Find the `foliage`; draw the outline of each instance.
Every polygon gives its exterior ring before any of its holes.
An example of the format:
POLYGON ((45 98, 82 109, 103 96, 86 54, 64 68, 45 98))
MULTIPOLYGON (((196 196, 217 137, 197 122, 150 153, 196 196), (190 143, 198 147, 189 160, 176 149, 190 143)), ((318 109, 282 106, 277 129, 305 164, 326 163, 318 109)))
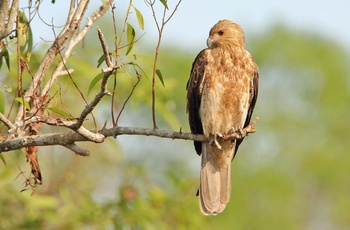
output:
MULTIPOLYGON (((52 186, 46 187, 45 191, 31 196, 28 192, 19 193, 18 188, 14 187, 14 176, 11 172, 16 172, 17 160, 11 159, 6 169, 1 169, 1 196, 0 200, 1 208, 1 229, 76 229, 93 227, 99 229, 111 228, 116 229, 130 229, 140 228, 144 229, 165 228, 179 229, 200 226, 201 214, 193 215, 197 210, 198 202, 193 197, 195 189, 195 182, 175 173, 174 169, 178 167, 179 163, 173 162, 173 167, 169 170, 163 172, 168 182, 165 187, 155 183, 148 173, 139 162, 121 162, 117 163, 111 159, 116 165, 109 164, 107 172, 115 172, 118 165, 117 177, 107 176, 110 180, 103 183, 97 181, 96 173, 90 173, 81 167, 87 167, 86 163, 95 168, 103 167, 102 163, 106 160, 91 162, 83 162, 75 158, 72 162, 75 168, 64 167, 64 177, 51 177, 57 181, 53 183, 46 181, 52 186), (111 194, 108 198, 101 200, 94 198, 94 193, 102 193, 107 188, 111 194), (89 177, 79 178, 73 175, 79 175, 83 173, 89 177), (117 186, 110 186, 116 182, 121 184, 117 186), (105 188, 95 187, 98 183, 105 188)), ((96 172, 100 176, 104 176, 102 172, 96 172)))
MULTIPOLYGON (((198 172, 189 168, 199 168, 200 161, 189 142, 153 140, 147 137, 107 140, 101 145, 88 143, 83 146, 93 150, 89 158, 74 156, 62 147, 47 147, 39 150, 39 159, 44 175, 43 184, 32 197, 30 191, 20 192, 30 174, 22 150, 0 155, 0 229, 214 229, 347 229, 350 225, 348 192, 350 188, 349 172, 350 158, 347 152, 350 147, 347 140, 350 128, 346 119, 350 114, 348 103, 350 96, 350 71, 348 65, 349 55, 342 47, 315 34, 310 34, 304 31, 293 31, 282 26, 277 26, 249 41, 248 46, 260 68, 260 93, 255 114, 259 115, 258 132, 244 142, 233 164, 233 180, 231 201, 223 213, 215 217, 203 217, 198 208, 198 199, 195 195, 198 185, 198 172)), ((101 126, 110 115, 111 106, 117 114, 135 85, 139 73, 141 78, 121 117, 121 123, 143 126, 151 124, 151 85, 153 70, 157 77, 157 114, 160 126, 178 130, 188 130, 185 111, 185 88, 194 55, 168 47, 159 52, 158 66, 154 69, 152 54, 142 48, 148 44, 136 42, 144 27, 143 16, 132 3, 129 8, 135 12, 138 27, 125 19, 125 35, 110 53, 117 63, 124 65, 108 83, 108 88, 113 89, 115 102, 111 105, 111 98, 104 98, 95 110, 97 123, 101 126)), ((102 77, 96 65, 105 66, 100 60, 101 52, 95 33, 84 41, 89 47, 76 47, 74 56, 69 59, 67 66, 75 70, 71 78, 67 75, 61 76, 52 87, 50 93, 51 98, 46 114, 62 117, 77 117, 85 106, 79 92, 74 86, 72 78, 88 101, 92 100, 98 91, 102 77)), ((0 112, 8 113, 14 100, 25 102, 13 89, 17 89, 17 72, 10 71, 6 77, 1 76, 0 93, 0 112)), ((39 66, 43 53, 39 51, 34 52, 27 41, 22 57, 33 71, 39 66), (30 61, 26 58, 30 50, 30 61)), ((7 64, 0 67, 2 71, 16 66, 16 61, 1 48, 0 58, 7 64)), ((121 35, 123 30, 110 30, 111 23, 102 23, 101 27, 108 39, 121 35)), ((23 89, 29 85, 32 74, 28 71, 23 73, 23 89)), ((56 127, 43 127, 42 132, 54 132, 56 127)), ((4 47, 14 45, 10 40, 6 40, 4 47)), ((168 7, 167 1, 159 1, 164 7, 168 7)), ((93 122, 90 118, 85 122, 93 127, 93 122)), ((55 71, 52 65, 48 72, 55 71)))

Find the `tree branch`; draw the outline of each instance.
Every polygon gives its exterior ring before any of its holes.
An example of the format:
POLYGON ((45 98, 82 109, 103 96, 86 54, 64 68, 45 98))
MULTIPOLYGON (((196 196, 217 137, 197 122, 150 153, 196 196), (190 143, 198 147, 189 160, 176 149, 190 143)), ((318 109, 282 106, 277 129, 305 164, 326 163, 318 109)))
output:
POLYGON ((161 24, 159 24, 155 10, 154 6, 154 2, 152 2, 149 0, 147 1, 146 1, 150 7, 152 11, 153 17, 154 20, 158 31, 158 39, 155 51, 154 61, 153 65, 152 80, 151 97, 152 95, 152 120, 154 129, 158 128, 156 123, 155 106, 156 101, 155 98, 155 77, 157 73, 157 65, 159 53, 160 46, 164 29, 165 26, 172 17, 177 10, 182 0, 179 0, 171 14, 166 20, 166 16, 167 8, 164 4, 162 19, 161 20, 161 24))
MULTIPOLYGON (((79 27, 80 22, 87 7, 89 0, 81 0, 76 10, 67 30, 63 32, 63 30, 46 53, 37 70, 33 76, 32 75, 32 80, 28 88, 24 94, 24 99, 29 101, 31 96, 34 95, 35 90, 37 90, 41 82, 41 81, 49 67, 52 63, 59 52, 61 48, 66 41, 73 36, 75 32, 79 27)), ((24 111, 22 103, 16 116, 16 123, 17 123, 24 118, 24 111)))
POLYGON ((11 7, 9 9, 9 5, 10 1, 8 0, 1 0, 0 3, 0 40, 10 35, 13 30, 13 26, 16 19, 17 11, 18 13, 19 0, 13 0, 12 3, 11 7), (8 14, 9 12, 9 16, 8 14))
MULTIPOLYGON (((18 149, 25 147, 34 146, 40 146, 61 145, 68 148, 72 150, 72 146, 75 142, 92 141, 73 131, 69 131, 71 132, 36 135, 15 138, 8 140, 2 141, 0 144, 0 152, 6 152, 18 149)), ((148 128, 120 127, 114 127, 116 128, 103 129, 98 132, 99 134, 104 136, 103 140, 108 137, 112 137, 122 135, 133 135, 154 136, 163 138, 176 139, 191 140, 205 142, 210 141, 212 137, 207 137, 203 135, 197 135, 189 133, 177 132, 158 129, 148 128)), ((252 126, 259 120, 258 116, 254 121, 250 123, 247 127, 241 130, 238 130, 229 135, 225 135, 224 138, 219 139, 218 142, 229 140, 241 139, 249 135, 256 132, 256 129, 252 126)), ((75 147, 73 151, 77 153, 76 149, 79 147, 75 147)), ((80 149, 81 151, 86 153, 87 150, 80 149)), ((89 155, 88 154, 79 154, 82 155, 89 155)))
MULTIPOLYGON (((105 6, 102 6, 97 10, 88 18, 88 22, 87 23, 84 27, 82 31, 78 33, 75 37, 70 40, 63 57, 53 72, 51 77, 48 81, 41 94, 42 96, 47 94, 50 89, 51 89, 52 85, 58 77, 62 75, 62 70, 65 66, 65 64, 70 56, 73 49, 85 36, 88 31, 91 27, 99 18, 105 14, 108 9, 108 5, 112 4, 113 0, 110 0, 105 3, 109 4, 105 6)), ((71 17, 70 14, 69 17, 71 17)))
POLYGON ((105 61, 108 67, 112 67, 113 65, 109 52, 107 43, 106 42, 103 34, 100 28, 98 27, 97 26, 98 35, 101 45, 102 49, 105 59, 105 61))
POLYGON ((14 129, 15 129, 15 127, 10 120, 8 120, 1 112, 0 115, 0 121, 1 121, 6 125, 9 130, 14 129))
MULTIPOLYGON (((102 79, 100 90, 99 92, 92 101, 92 102, 85 107, 77 121, 73 124, 68 127, 72 129, 79 131, 85 119, 92 111, 105 95, 110 95, 110 94, 107 89, 107 84, 108 78, 112 75, 114 71, 121 68, 120 66, 114 66, 111 61, 108 52, 108 47, 106 44, 102 31, 98 28, 98 33, 101 44, 105 57, 106 62, 108 66, 108 68, 101 71, 105 74, 104 75, 102 79)), ((84 133, 79 133, 82 135, 86 134, 85 130, 84 133)))
POLYGON ((78 155, 85 156, 89 156, 90 154, 90 152, 89 151, 85 149, 80 147, 73 143, 68 144, 63 146, 65 147, 72 151, 78 155))

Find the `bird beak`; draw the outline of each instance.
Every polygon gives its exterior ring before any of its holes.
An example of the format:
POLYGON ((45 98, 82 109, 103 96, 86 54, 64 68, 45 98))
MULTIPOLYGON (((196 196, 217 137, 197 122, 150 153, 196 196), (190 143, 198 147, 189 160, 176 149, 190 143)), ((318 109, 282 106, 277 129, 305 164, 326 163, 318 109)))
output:
POLYGON ((207 40, 207 45, 209 49, 211 47, 214 40, 210 35, 207 40))

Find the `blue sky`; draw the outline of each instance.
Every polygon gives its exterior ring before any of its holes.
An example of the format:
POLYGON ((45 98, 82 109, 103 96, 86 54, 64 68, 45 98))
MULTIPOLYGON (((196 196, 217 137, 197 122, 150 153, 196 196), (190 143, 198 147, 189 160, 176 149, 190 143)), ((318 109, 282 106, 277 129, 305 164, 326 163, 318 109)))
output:
POLYGON ((214 1, 188 0, 184 0, 181 5, 174 19, 169 25, 166 31, 166 35, 165 39, 169 39, 172 43, 180 41, 186 45, 197 44, 204 46, 210 27, 219 20, 224 18, 232 20, 240 24, 246 33, 246 37, 253 36, 258 33, 262 32, 274 25, 279 24, 284 24, 294 29, 306 30, 318 33, 323 36, 336 40, 349 47, 350 37, 350 1, 346 0, 333 0, 307 1, 303 0, 283 1, 272 0, 260 1, 253 0, 237 1, 228 0, 214 1))
MULTIPOLYGON (((263 32, 272 26, 278 24, 286 25, 292 29, 310 31, 332 40, 339 42, 350 49, 350 1, 346 0, 336 0, 304 1, 300 0, 286 1, 269 0, 261 1, 255 1, 251 0, 241 1, 223 0, 219 1, 187 0, 183 0, 178 10, 173 18, 166 27, 163 40, 165 44, 197 50, 206 47, 205 42, 210 28, 220 19, 229 19, 238 23, 243 27, 247 38, 263 32)), ((41 15, 47 22, 51 22, 52 18, 56 24, 62 25, 65 20, 65 13, 69 2, 60 0, 54 6, 48 1, 44 1, 42 6, 41 15)), ((145 27, 146 35, 142 38, 148 41, 152 41, 156 39, 157 34, 150 9, 146 5, 143 0, 134 0, 133 3, 142 13, 145 19, 145 27)), ((40 28, 40 36, 49 40, 52 38, 52 30, 38 21, 35 20, 34 29, 40 28)), ((115 1, 119 13, 124 15, 126 7, 129 1, 115 1)), ((100 1, 92 0, 88 11, 91 12, 100 4, 100 1)), ((169 0, 169 5, 172 6, 177 1, 169 0)), ((131 14, 131 18, 136 17, 131 14)))

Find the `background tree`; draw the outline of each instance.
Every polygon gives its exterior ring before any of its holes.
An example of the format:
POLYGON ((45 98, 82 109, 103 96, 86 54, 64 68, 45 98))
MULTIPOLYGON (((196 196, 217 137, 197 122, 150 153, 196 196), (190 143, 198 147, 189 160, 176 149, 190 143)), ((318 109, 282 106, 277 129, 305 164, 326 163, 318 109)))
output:
MULTIPOLYGON (((289 29, 280 24, 248 41, 248 48, 260 66, 261 86, 256 112, 262 119, 256 127, 260 130, 246 141, 233 164, 232 200, 223 214, 212 218, 202 216, 198 210, 198 201, 195 195, 198 185, 199 159, 194 152, 192 143, 180 140, 175 141, 142 136, 107 138, 103 144, 84 143, 78 146, 91 150, 90 158, 83 158, 60 146, 40 148, 39 157, 44 183, 33 197, 30 191, 19 193, 30 173, 22 150, 0 154, 6 163, 0 169, 0 229, 46 229, 101 228, 128 229, 132 228, 151 229, 210 229, 214 228, 254 229, 345 229, 350 225, 348 192, 350 183, 348 179, 350 158, 347 153, 349 130, 347 119, 349 112, 349 55, 343 47, 317 35, 289 29)), ((159 65, 165 88, 156 76, 156 103, 157 126, 175 130, 188 130, 185 109, 185 86, 195 53, 191 53, 167 46, 159 54, 159 65)), ((151 93, 154 54, 149 50, 149 44, 141 39, 133 47, 129 56, 134 61, 145 71, 148 77, 136 67, 142 77, 119 119, 118 124, 137 127, 151 127, 152 117, 151 109, 152 103, 151 93)), ((66 65, 70 69, 74 69, 71 75, 89 103, 100 90, 101 79, 91 88, 91 83, 105 66, 96 67, 103 52, 94 28, 82 45, 76 46, 66 65)), ((1 90, 5 103, 3 114, 7 115, 17 94, 16 89, 18 81, 16 43, 15 39, 3 41, 8 49, 10 72, 6 63, 6 53, 2 47, 1 90)), ((50 102, 50 106, 78 117, 85 105, 68 74, 58 78, 52 89, 54 97, 50 102)), ((126 69, 119 69, 113 105, 116 117, 137 81, 137 74, 130 64, 126 69)), ((94 111, 99 129, 111 116, 111 97, 104 97, 94 111)), ((114 32, 110 14, 98 23, 109 46, 113 47, 114 32)), ((32 75, 38 67, 45 50, 45 44, 31 53, 29 64, 32 75)), ((64 132, 66 128, 44 125, 40 128, 40 133, 64 132)), ((133 26, 136 35, 144 33, 139 28, 135 10, 129 17, 134 17, 133 26)), ((23 89, 28 86, 32 78, 28 71, 23 70, 23 89)), ((93 118, 89 117, 83 124, 94 128, 93 118)), ((114 89, 113 74, 108 83, 108 89, 114 89)), ((67 117, 50 110, 50 115, 63 118, 67 117)), ((117 18, 123 13, 115 13, 116 21, 124 22, 124 18, 117 18)), ((47 80, 51 75, 55 65, 48 69, 47 80)), ((16 116, 13 111, 8 119, 12 121, 16 116)), ((125 54, 127 46, 119 52, 125 54)), ((16 100, 14 107, 22 104, 16 100)), ((58 56, 55 63, 63 59, 58 56)), ((6 134, 6 127, 2 134, 6 134)))

